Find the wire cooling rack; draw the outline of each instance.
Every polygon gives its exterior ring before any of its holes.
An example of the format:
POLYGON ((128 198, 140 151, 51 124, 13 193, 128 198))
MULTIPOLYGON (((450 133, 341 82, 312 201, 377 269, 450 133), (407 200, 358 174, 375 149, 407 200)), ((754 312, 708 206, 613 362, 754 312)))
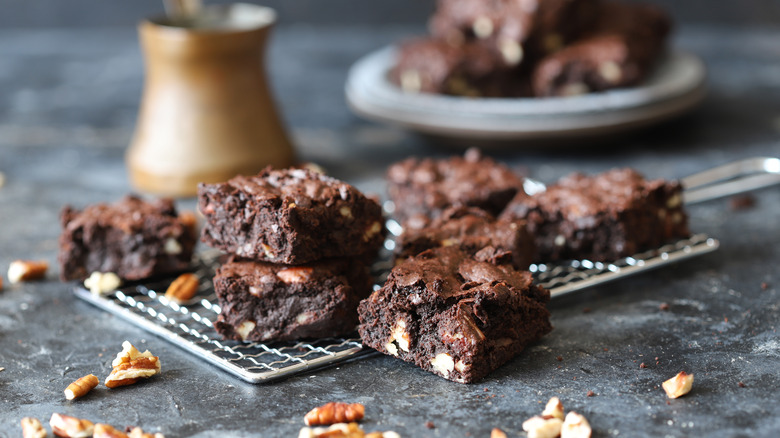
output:
MULTIPOLYGON (((106 296, 97 296, 80 286, 74 287, 74 293, 79 297, 148 331, 158 335, 202 359, 249 382, 258 383, 267 382, 322 367, 359 358, 374 351, 363 348, 359 338, 330 338, 307 342, 266 344, 225 341, 215 332, 213 324, 220 311, 212 285, 212 280, 220 255, 214 251, 200 253, 195 264, 201 286, 195 298, 181 305, 166 299, 161 291, 165 291, 173 278, 152 283, 125 287, 106 296)), ((649 251, 608 263, 586 261, 577 261, 556 265, 532 265, 530 269, 538 283, 550 290, 553 298, 712 252, 718 248, 720 242, 703 234, 698 235, 649 251)), ((683 179, 685 203, 691 204, 773 185, 780 183, 780 158, 760 157, 727 164, 683 179)), ((394 245, 392 240, 387 241, 383 261, 373 267, 379 283, 392 266, 389 255, 394 245)), ((545 190, 543 184, 529 180, 526 186, 527 192, 545 190)), ((388 230, 395 235, 401 232, 399 224, 388 220, 388 230)))

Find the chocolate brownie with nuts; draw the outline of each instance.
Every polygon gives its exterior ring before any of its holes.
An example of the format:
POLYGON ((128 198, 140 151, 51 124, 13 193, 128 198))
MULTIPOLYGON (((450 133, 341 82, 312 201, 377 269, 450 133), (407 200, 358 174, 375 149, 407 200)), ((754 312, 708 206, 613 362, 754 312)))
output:
POLYGON ((670 240, 688 237, 687 216, 682 205, 682 187, 678 181, 648 180, 634 170, 626 168, 611 170, 595 176, 588 176, 578 173, 567 176, 542 192, 530 197, 517 197, 500 216, 505 220, 526 219, 530 233, 535 236, 538 253, 536 260, 543 263, 572 259, 587 259, 597 261, 609 261, 658 247, 670 240))
POLYGON ((448 246, 456 246, 470 254, 474 254, 489 246, 505 252, 511 253, 513 265, 519 269, 526 269, 532 262, 535 252, 534 238, 527 231, 524 221, 497 220, 494 216, 480 209, 472 207, 454 207, 444 211, 441 217, 433 220, 422 228, 406 227, 398 242, 398 258, 403 259, 413 256, 432 248, 448 246))
POLYGON ((388 193, 395 206, 395 216, 404 221, 420 215, 430 218, 436 218, 446 209, 450 207, 471 206, 480 208, 492 214, 498 214, 523 186, 523 179, 507 167, 487 157, 483 157, 477 149, 469 149, 463 157, 452 157, 447 159, 417 158, 410 158, 394 164, 388 169, 388 193))
POLYGON ((207 220, 200 239, 208 245, 244 258, 286 264, 301 264, 329 257, 360 256, 372 259, 383 242, 385 232, 380 205, 347 183, 306 169, 291 169, 275 170, 268 168, 253 176, 237 176, 223 183, 199 185, 199 208, 207 220))
POLYGON ((186 270, 189 266, 196 242, 194 214, 178 214, 172 200, 168 199, 147 202, 136 196, 130 195, 113 204, 100 203, 78 210, 66 205, 60 216, 63 229, 59 239, 59 253, 60 275, 63 280, 82 280, 94 272, 112 272, 126 280, 137 280, 186 270))
POLYGON ((393 268, 384 286, 361 302, 358 309, 360 320, 359 332, 364 344, 386 354, 394 356, 455 382, 466 383, 477 381, 515 356, 531 343, 536 341, 551 330, 548 311, 546 305, 550 298, 549 291, 533 284, 531 273, 514 270, 506 252, 502 258, 494 248, 488 247, 472 256, 453 246, 426 251, 401 263, 393 268))
POLYGON ((214 285, 221 311, 214 328, 227 339, 263 342, 325 337, 349 334, 355 330, 358 321, 356 309, 359 301, 370 293, 372 282, 366 265, 359 260, 342 258, 325 260, 302 265, 293 266, 235 259, 221 266, 214 279, 214 285))
POLYGON ((598 1, 598 19, 591 29, 567 47, 542 59, 535 68, 533 74, 533 87, 535 96, 559 96, 574 95, 620 87, 636 85, 645 78, 664 49, 671 26, 670 18, 663 10, 651 5, 610 1, 598 1))

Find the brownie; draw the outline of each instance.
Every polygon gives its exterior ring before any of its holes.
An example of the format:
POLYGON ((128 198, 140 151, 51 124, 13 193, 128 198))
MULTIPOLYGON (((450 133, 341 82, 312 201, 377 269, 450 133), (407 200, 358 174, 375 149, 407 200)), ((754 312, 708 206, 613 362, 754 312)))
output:
POLYGON ((324 260, 303 265, 292 266, 236 259, 227 262, 219 268, 214 279, 214 286, 221 310, 220 316, 215 324, 215 329, 227 339, 262 342, 338 336, 354 332, 358 321, 356 309, 359 301, 370 293, 372 281, 366 266, 358 260, 341 258, 324 260))
POLYGON ((671 240, 688 237, 687 217, 682 204, 682 187, 678 181, 646 180, 639 172, 625 168, 611 170, 595 176, 587 176, 577 173, 567 176, 542 192, 530 197, 517 197, 500 216, 508 220, 526 219, 530 233, 535 237, 538 252, 537 261, 544 263, 570 259, 587 259, 597 261, 609 261, 658 247, 671 240))
POLYGON ((189 266, 196 241, 194 214, 184 214, 179 216, 171 198, 148 202, 129 194, 114 204, 100 203, 78 210, 68 206, 63 207, 60 218, 63 229, 59 239, 59 253, 60 275, 63 281, 85 279, 93 272, 112 272, 126 280, 136 280, 186 270, 189 266))
POLYGON ((471 206, 483 209, 494 215, 499 213, 518 191, 522 191, 523 179, 511 171, 508 167, 482 155, 475 149, 469 149, 463 157, 453 157, 446 159, 410 158, 392 165, 388 171, 388 193, 395 206, 395 216, 403 221, 419 215, 435 219, 448 207, 471 206))
POLYGON ((358 310, 360 319, 359 332, 364 344, 386 354, 394 356, 455 382, 466 383, 477 381, 518 354, 529 344, 539 339, 552 329, 546 304, 549 300, 549 291, 533 284, 531 274, 515 270, 506 257, 496 257, 496 249, 488 247, 471 257, 455 246, 430 249, 404 261, 392 269, 385 285, 360 303, 358 310))
POLYGON ((557 50, 588 26, 594 15, 594 0, 438 0, 436 10, 429 22, 430 33, 434 36, 455 45, 477 42, 501 53, 503 62, 507 65, 517 65, 551 52, 557 50))
POLYGON ((399 45, 396 65, 390 72, 390 79, 405 91, 442 94, 472 97, 522 97, 531 95, 530 78, 530 71, 524 74, 522 70, 505 67, 498 52, 482 45, 470 44, 455 46, 441 39, 429 38, 419 38, 405 42, 399 45))
POLYGON ((557 96, 574 95, 620 87, 632 86, 641 82, 648 74, 663 51, 671 28, 670 18, 663 10, 651 5, 606 1, 599 1, 598 18, 594 26, 579 39, 561 50, 542 59, 535 68, 533 74, 533 87, 535 96, 557 96))
POLYGON ((362 256, 372 259, 383 242, 385 232, 381 208, 378 202, 365 196, 353 186, 333 178, 305 169, 293 169, 275 170, 268 168, 254 176, 237 176, 224 183, 199 185, 199 208, 207 220, 200 239, 211 246, 244 258, 286 264, 301 264, 325 258, 351 256, 362 256))
POLYGON ((404 259, 418 254, 429 249, 446 246, 456 246, 470 254, 474 254, 489 246, 501 251, 511 253, 514 267, 527 270, 535 254, 534 238, 527 232, 525 221, 496 220, 494 216, 480 209, 472 207, 454 207, 447 210, 439 217, 421 228, 406 227, 398 242, 397 249, 398 259, 404 259))

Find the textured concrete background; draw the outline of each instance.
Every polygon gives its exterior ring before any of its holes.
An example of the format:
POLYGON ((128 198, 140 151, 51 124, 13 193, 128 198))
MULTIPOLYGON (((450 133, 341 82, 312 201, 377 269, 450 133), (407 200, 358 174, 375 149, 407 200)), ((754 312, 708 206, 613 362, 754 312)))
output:
MULTIPOLYGON (((19 420, 26 415, 47 420, 54 411, 120 426, 137 424, 172 437, 296 436, 306 411, 329 400, 365 403, 367 430, 394 430, 406 437, 488 437, 491 427, 501 427, 511 436, 522 436, 521 421, 539 412, 549 397, 558 395, 566 407, 587 415, 596 437, 723 436, 775 437, 780 429, 778 308, 780 187, 755 193, 756 207, 732 212, 726 199, 690 208, 692 229, 719 238, 723 245, 717 253, 552 302, 554 332, 480 383, 468 386, 452 383, 391 358, 376 356, 264 386, 243 383, 156 337, 72 297, 70 286, 56 281, 56 267, 44 282, 5 287, 0 296, 0 393, 0 437, 20 437, 19 420), (98 389, 84 399, 66 403, 61 391, 74 379, 91 372, 104 379, 124 339, 160 355, 164 372, 153 380, 119 390, 98 389), (659 385, 682 369, 696 375, 693 392, 669 403, 659 385)), ((133 28, 0 30, 0 170, 7 178, 0 192, 0 271, 16 258, 55 260, 59 210, 65 202, 77 205, 116 199, 130 190, 122 157, 131 135, 142 84, 142 66, 133 28)), ((780 152, 780 31, 761 27, 746 31, 715 24, 682 28, 675 44, 703 56, 710 70, 710 94, 700 110, 679 121, 646 131, 609 146, 527 151, 522 145, 492 154, 546 182, 574 170, 594 172, 629 164, 654 177, 679 177, 736 159, 780 152)), ((420 29, 415 25, 335 28, 293 24, 275 33, 269 63, 276 94, 303 158, 319 162, 334 174, 370 191, 382 191, 381 174, 388 164, 411 154, 444 156, 453 152, 397 130, 364 122, 349 114, 341 92, 347 69, 361 55, 420 29)), ((3 2, 23 9, 36 2, 3 2)), ((193 200, 182 200, 180 206, 192 208, 193 200)))

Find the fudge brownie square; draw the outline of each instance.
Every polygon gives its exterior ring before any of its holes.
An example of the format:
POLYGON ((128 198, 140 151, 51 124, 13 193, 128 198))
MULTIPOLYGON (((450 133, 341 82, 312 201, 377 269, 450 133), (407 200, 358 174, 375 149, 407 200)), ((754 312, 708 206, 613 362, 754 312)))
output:
POLYGON ((359 332, 364 344, 386 354, 394 356, 455 382, 466 383, 477 381, 515 356, 531 343, 536 341, 551 330, 546 304, 549 300, 549 291, 533 284, 531 274, 515 270, 505 258, 495 256, 496 250, 489 247, 471 257, 456 247, 450 246, 426 251, 405 261, 393 268, 384 286, 361 302, 358 309, 360 319, 359 332))
POLYGON ((469 149, 463 157, 452 157, 447 159, 417 158, 410 158, 392 165, 388 171, 388 193, 395 206, 395 216, 402 222, 419 215, 435 219, 446 209, 450 207, 471 206, 483 209, 494 215, 500 213, 506 205, 518 192, 523 190, 523 178, 511 171, 508 167, 482 155, 477 149, 469 149))
POLYGON ((670 18, 662 9, 649 5, 604 1, 598 3, 599 17, 593 28, 567 47, 542 59, 533 71, 533 88, 535 96, 561 96, 574 95, 620 87, 632 86, 641 82, 648 74, 664 49, 671 26, 670 18))
POLYGON ((215 324, 216 330, 227 339, 262 342, 338 336, 354 332, 358 321, 356 309, 359 301, 370 293, 372 282, 367 267, 358 260, 341 258, 318 261, 309 264, 293 266, 235 259, 226 263, 219 268, 214 279, 214 286, 221 310, 220 316, 215 324))
POLYGON ((500 216, 506 220, 526 219, 530 233, 535 236, 538 253, 536 260, 543 263, 571 259, 587 259, 595 261, 609 261, 658 247, 670 240, 688 237, 687 216, 682 205, 682 187, 678 181, 648 180, 634 170, 625 168, 611 170, 595 176, 588 176, 578 173, 567 176, 542 192, 530 197, 517 197, 500 216))
POLYGON ((524 221, 497 220, 494 216, 480 209, 472 207, 454 207, 447 210, 439 217, 421 228, 406 227, 398 242, 398 259, 404 259, 436 247, 455 246, 470 254, 474 254, 489 246, 511 254, 513 266, 519 269, 527 269, 532 262, 535 255, 535 246, 534 239, 528 232, 524 221))
POLYGON ((506 65, 517 65, 531 62, 540 56, 557 50, 590 24, 595 15, 594 0, 438 0, 436 10, 429 20, 429 30, 433 36, 455 45, 478 43, 498 51, 506 65))
POLYGON ((65 205, 60 218, 63 229, 59 239, 59 253, 60 275, 63 281, 85 279, 93 272, 112 272, 126 280, 136 280, 186 270, 189 266, 196 242, 195 217, 192 213, 178 214, 171 198, 148 202, 136 196, 129 195, 114 204, 95 204, 80 210, 65 205))
POLYGON ((499 53, 485 46, 474 44, 454 46, 442 40, 433 38, 420 38, 406 41, 399 46, 396 65, 390 72, 390 79, 406 92, 444 94, 471 97, 531 97, 530 71, 504 67, 499 53))
POLYGON ((362 256, 373 258, 383 242, 385 233, 381 208, 378 202, 365 196, 353 186, 333 178, 305 169, 293 169, 275 170, 268 168, 254 176, 237 176, 224 183, 199 185, 199 208, 207 220, 200 239, 210 246, 244 258, 284 264, 301 264, 325 258, 349 256, 362 256))

